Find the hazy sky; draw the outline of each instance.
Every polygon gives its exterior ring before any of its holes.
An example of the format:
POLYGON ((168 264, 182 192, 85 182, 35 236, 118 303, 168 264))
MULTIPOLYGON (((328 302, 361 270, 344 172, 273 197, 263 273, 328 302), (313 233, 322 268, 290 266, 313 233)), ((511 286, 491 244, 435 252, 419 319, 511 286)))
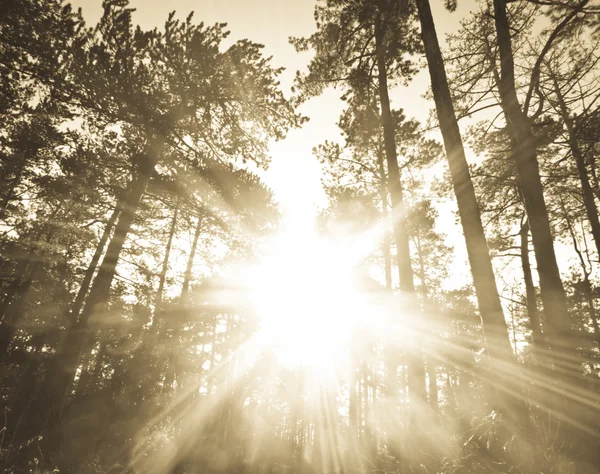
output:
MULTIPOLYGON (((311 57, 310 53, 297 54, 288 41, 289 36, 307 36, 315 30, 313 13, 315 0, 221 0, 217 1, 179 0, 131 0, 130 5, 137 10, 134 15, 134 22, 146 29, 162 25, 171 11, 175 10, 178 17, 186 17, 190 11, 195 11, 195 20, 207 23, 226 22, 231 32, 230 39, 235 40, 245 38, 264 44, 266 54, 273 56, 273 65, 287 68, 281 76, 282 87, 288 93, 296 71, 305 68, 311 57)), ((336 124, 342 108, 339 91, 329 90, 323 95, 308 102, 300 111, 311 119, 302 129, 292 131, 284 141, 273 144, 271 151, 273 159, 271 167, 264 175, 264 180, 274 191, 278 200, 291 211, 311 213, 312 205, 323 201, 323 194, 320 183, 320 168, 312 154, 312 148, 327 139, 335 140, 340 136, 336 124)), ((392 93, 393 106, 404 108, 408 116, 425 120, 432 105, 420 97, 430 84, 426 71, 422 71, 414 80, 408 89, 398 89, 392 93)), ((474 0, 459 2, 459 10, 452 15, 445 11, 441 0, 431 0, 441 41, 447 31, 457 28, 459 19, 474 5, 474 0)), ((82 8, 87 24, 94 24, 102 14, 101 0, 72 0, 72 5, 82 8)))

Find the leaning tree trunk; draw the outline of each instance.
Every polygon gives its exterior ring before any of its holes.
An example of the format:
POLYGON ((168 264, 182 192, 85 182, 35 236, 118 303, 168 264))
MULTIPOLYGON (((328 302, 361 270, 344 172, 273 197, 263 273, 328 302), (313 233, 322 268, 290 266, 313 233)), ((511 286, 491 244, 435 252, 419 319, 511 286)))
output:
POLYGON ((117 219, 121 211, 121 204, 119 199, 115 208, 105 226, 104 230, 89 264, 75 299, 72 306, 68 311, 66 319, 71 325, 76 323, 82 308, 86 296, 89 290, 91 282, 107 242, 117 219))
POLYGON ((565 347, 565 337, 569 333, 566 297, 562 283, 553 244, 553 240, 537 161, 535 139, 528 119, 521 108, 516 93, 514 75, 514 66, 509 25, 507 16, 505 0, 494 0, 494 14, 500 59, 501 75, 499 85, 501 104, 506 121, 511 143, 511 155, 516 165, 518 182, 521 189, 528 218, 540 281, 540 290, 545 313, 550 345, 559 350, 565 347))
MULTIPOLYGON (((385 61, 384 31, 381 27, 381 22, 378 18, 375 34, 378 75, 378 88, 381 111, 385 150, 388 172, 388 183, 392 204, 392 218, 400 280, 399 285, 400 291, 406 295, 411 303, 414 303, 415 295, 414 277, 411 261, 409 237, 406 228, 406 214, 400 175, 395 138, 395 128, 390 104, 387 81, 387 73, 385 61)), ((409 367, 409 387, 412 399, 418 404, 423 402, 426 398, 425 371, 422 354, 419 347, 414 347, 409 367)))
POLYGON ((428 64, 436 110, 447 156, 452 182, 457 200, 459 214, 464 234, 473 281, 489 353, 492 359, 515 362, 509 339, 507 327, 500 300, 477 201, 466 158, 463 144, 449 88, 443 60, 436 33, 430 6, 428 0, 416 0, 422 32, 422 39, 428 64))
MULTIPOLYGON (((97 274, 82 312, 76 324, 68 328, 65 336, 55 356, 52 360, 46 378, 46 395, 50 410, 60 410, 63 403, 71 388, 82 352, 89 343, 94 332, 88 323, 94 317, 100 317, 105 310, 118 261, 127 236, 129 232, 139 204, 148 184, 152 167, 150 159, 146 158, 145 165, 138 170, 138 174, 131 185, 129 194, 126 198, 113 235, 97 274)), ((54 425, 57 419, 50 420, 50 426, 54 425)))
POLYGON ((438 41, 430 5, 428 0, 416 0, 421 29, 421 35, 427 61, 438 120, 443 139, 462 226, 488 353, 495 372, 494 377, 487 381, 487 388, 492 397, 490 401, 493 406, 513 419, 517 425, 527 425, 526 413, 527 409, 520 395, 521 386, 517 383, 510 384, 517 362, 510 343, 508 330, 498 292, 480 213, 450 92, 443 59, 438 41), (501 377, 505 384, 513 385, 506 394, 498 390, 494 381, 501 377))
MULTIPOLYGON (((162 300, 163 298, 164 287, 168 270, 169 261, 173 239, 175 234, 179 209, 179 204, 176 202, 168 237, 161 271, 159 279, 159 285, 156 295, 152 331, 156 337, 159 333, 159 325, 164 316, 162 300)), ((169 361, 166 368, 166 374, 165 376, 167 380, 175 378, 175 355, 172 353, 178 348, 175 343, 165 347, 167 360, 169 361)))

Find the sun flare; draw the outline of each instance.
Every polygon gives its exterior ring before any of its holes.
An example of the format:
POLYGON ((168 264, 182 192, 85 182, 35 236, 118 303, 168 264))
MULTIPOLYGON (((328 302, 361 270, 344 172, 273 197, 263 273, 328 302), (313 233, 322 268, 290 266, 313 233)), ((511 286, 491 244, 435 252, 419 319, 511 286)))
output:
POLYGON ((281 364, 289 368, 303 367, 323 376, 340 369, 348 360, 349 348, 352 335, 365 313, 366 302, 356 285, 354 270, 357 255, 353 251, 318 236, 310 224, 302 230, 296 225, 278 235, 274 242, 275 251, 249 272, 249 283, 251 294, 251 303, 259 318, 260 330, 266 349, 272 350, 281 364))

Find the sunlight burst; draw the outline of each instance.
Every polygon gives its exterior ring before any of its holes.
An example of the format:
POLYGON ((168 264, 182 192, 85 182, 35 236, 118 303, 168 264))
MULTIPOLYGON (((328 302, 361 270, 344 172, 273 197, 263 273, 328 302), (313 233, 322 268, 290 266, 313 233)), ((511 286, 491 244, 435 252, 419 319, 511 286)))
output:
POLYGON ((249 277, 252 304, 258 314, 262 333, 267 349, 273 350, 280 363, 288 368, 301 367, 309 368, 315 375, 326 376, 339 369, 347 362, 349 345, 352 332, 365 313, 366 302, 357 288, 354 273, 357 257, 350 249, 337 246, 316 234, 311 224, 302 228, 296 225, 280 234, 275 243, 276 251, 251 271, 249 277))

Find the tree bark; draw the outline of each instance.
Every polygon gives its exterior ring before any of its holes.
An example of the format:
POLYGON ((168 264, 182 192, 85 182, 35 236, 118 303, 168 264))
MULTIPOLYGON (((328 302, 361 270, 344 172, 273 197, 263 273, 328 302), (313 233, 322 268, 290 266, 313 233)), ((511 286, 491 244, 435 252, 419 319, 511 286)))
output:
POLYGON ((500 300, 477 201, 466 158, 463 144, 449 88, 443 60, 428 0, 416 0, 421 27, 421 33, 429 70, 436 109, 448 161, 453 186, 457 201, 459 214, 464 234, 471 271, 488 350, 492 359, 516 362, 510 345, 507 326, 500 300))
MULTIPOLYGON (((150 159, 146 157, 131 185, 129 194, 124 202, 123 208, 116 224, 114 233, 111 239, 97 274, 91 287, 86 303, 76 324, 68 328, 65 336, 55 356, 52 360, 46 378, 46 389, 51 410, 60 410, 62 405, 70 391, 83 349, 87 347, 94 332, 89 326, 90 319, 101 316, 105 309, 108 301, 111 285, 116 272, 117 264, 139 204, 148 184, 153 166, 150 159)), ((49 425, 54 425, 53 419, 49 425)))
POLYGON ((117 219, 121 211, 121 204, 119 199, 116 206, 107 222, 101 237, 96 247, 96 249, 89 264, 73 304, 67 315, 67 320, 71 325, 76 323, 82 308, 83 304, 99 262, 107 242, 117 219))
POLYGON ((540 281, 540 290, 546 316, 548 339, 551 345, 559 350, 565 343, 564 338, 569 331, 566 297, 560 276, 553 244, 553 240, 537 161, 535 141, 529 121, 520 106, 515 89, 514 68, 510 30, 507 16, 505 0, 494 0, 494 14, 500 59, 501 73, 499 88, 502 109, 504 114, 511 143, 511 155, 516 165, 518 182, 522 192, 529 222, 540 281))
POLYGON ((162 301, 167 272, 172 244, 176 228, 179 209, 178 207, 178 203, 177 203, 173 214, 164 256, 161 272, 159 278, 159 284, 155 301, 155 315, 159 315, 162 309, 162 301))
POLYGON ((93 387, 98 386, 101 378, 101 374, 105 356, 106 354, 106 342, 101 342, 98 348, 98 351, 95 356, 94 362, 92 367, 90 367, 91 351, 83 358, 88 363, 84 363, 84 367, 76 387, 76 393, 78 397, 82 395, 86 396, 94 391, 93 387))
MULTIPOLYGON (((395 138, 395 129, 388 92, 384 45, 384 32, 381 26, 381 21, 378 17, 375 29, 376 50, 378 73, 378 88, 381 111, 385 150, 388 172, 388 185, 392 203, 392 220, 397 253, 400 280, 399 285, 400 291, 406 295, 414 307, 415 291, 413 271, 411 261, 409 237, 406 228, 406 212, 400 178, 395 138)), ((417 403, 426 399, 425 371, 422 354, 419 347, 415 347, 411 358, 409 378, 411 398, 417 403)))
POLYGON ((528 315, 532 330, 532 339, 534 345, 539 346, 542 342, 542 332, 540 318, 538 309, 536 292, 533 280, 529 256, 529 226, 527 220, 521 225, 520 236, 520 256, 526 291, 526 302, 528 315))
POLYGON ((184 276, 184 280, 182 286, 181 299, 183 303, 188 292, 191 280, 192 280, 193 274, 192 274, 195 256, 196 255, 199 238, 202 228, 203 217, 200 215, 196 226, 194 235, 192 245, 188 259, 184 276))
MULTIPOLYGON (((168 266, 173 238, 175 233, 179 208, 177 203, 174 211, 168 237, 161 271, 159 279, 159 284, 155 299, 154 315, 151 330, 151 340, 158 336, 159 330, 159 321, 163 319, 164 314, 162 308, 162 301, 168 266)), ((167 381, 171 379, 171 388, 175 379, 175 357, 172 352, 178 348, 178 344, 171 344, 162 346, 167 350, 167 358, 168 362, 165 377, 167 381)))
MULTIPOLYGON (((434 343, 428 352, 426 360, 426 364, 428 379, 428 390, 429 404, 437 412, 439 402, 437 382, 436 363, 436 357, 435 350, 436 344, 434 343)), ((424 263, 423 252, 420 236, 418 234, 415 236, 419 268, 420 289, 421 293, 423 310, 426 312, 430 311, 429 297, 429 290, 426 282, 425 261, 424 263)))
MULTIPOLYGON (((482 223, 479 209, 450 92, 443 59, 438 41, 430 5, 428 0, 416 0, 421 29, 421 35, 428 66, 440 129, 442 134, 465 241, 487 349, 490 358, 493 374, 491 381, 516 370, 517 361, 511 347, 508 330, 496 284, 495 277, 482 223)), ((503 376, 502 381, 511 387, 508 393, 498 390, 493 382, 486 381, 490 405, 510 418, 516 427, 521 426, 523 432, 527 432, 528 428, 527 408, 520 393, 521 389, 520 383, 514 383, 509 377, 503 376)))
POLYGON ((380 177, 380 197, 382 205, 383 236, 382 240, 384 261, 384 268, 386 287, 390 291, 392 288, 392 280, 391 257, 390 247, 391 243, 389 228, 388 205, 388 187, 382 151, 379 147, 377 154, 380 177))

